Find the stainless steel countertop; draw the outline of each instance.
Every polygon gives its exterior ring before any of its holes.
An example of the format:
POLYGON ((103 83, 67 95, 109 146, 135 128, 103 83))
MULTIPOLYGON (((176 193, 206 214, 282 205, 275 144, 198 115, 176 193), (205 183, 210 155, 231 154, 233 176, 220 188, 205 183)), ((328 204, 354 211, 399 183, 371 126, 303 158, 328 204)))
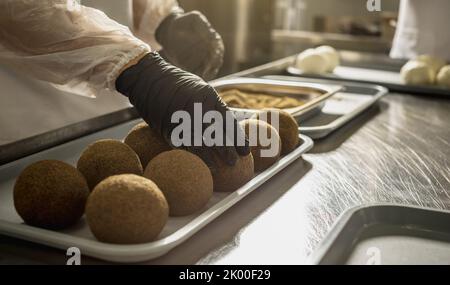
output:
MULTIPOLYGON (((377 202, 391 202, 450 210, 450 100, 411 96, 404 94, 389 94, 385 99, 349 124, 323 140, 317 141, 313 152, 293 164, 180 246, 161 258, 147 262, 151 264, 302 264, 325 236, 339 215, 353 206, 377 202)), ((48 263, 64 264, 66 259, 65 252, 6 237, 0 235, 0 263, 48 263)), ((84 256, 81 263, 103 263, 84 256)))

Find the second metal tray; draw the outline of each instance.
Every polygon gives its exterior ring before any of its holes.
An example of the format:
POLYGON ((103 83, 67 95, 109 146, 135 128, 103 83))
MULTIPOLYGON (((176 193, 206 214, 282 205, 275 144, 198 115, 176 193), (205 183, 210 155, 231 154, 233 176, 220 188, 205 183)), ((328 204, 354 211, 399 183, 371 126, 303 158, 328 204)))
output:
POLYGON ((103 243, 96 240, 90 231, 84 219, 71 228, 61 231, 54 231, 33 227, 25 224, 16 212, 13 203, 13 189, 16 178, 27 165, 43 159, 55 159, 64 161, 71 164, 75 164, 80 154, 85 147, 96 140, 108 138, 117 139, 123 139, 131 128, 141 121, 131 121, 72 141, 4 165, 0 167, 0 234, 6 235, 66 250, 71 247, 78 247, 82 254, 105 260, 119 262, 137 262, 149 260, 163 255, 186 240, 260 186, 287 166, 296 160, 313 147, 313 142, 308 136, 300 135, 301 144, 292 152, 282 158, 276 163, 265 171, 258 174, 250 181, 239 189, 231 193, 214 193, 212 198, 204 209, 192 215, 184 217, 171 217, 157 240, 150 243, 131 245, 120 245, 103 243))
MULTIPOLYGON (((380 100, 384 96, 389 92, 386 88, 378 85, 359 83, 341 82, 345 90, 339 92, 325 101, 325 106, 317 113, 310 117, 300 121, 300 133, 305 134, 314 139, 324 138, 350 121, 380 100), (322 120, 323 117, 327 119, 322 120)), ((330 80, 324 80, 298 77, 274 75, 272 76, 264 76, 263 78, 288 81, 299 81, 307 83, 334 84, 338 83, 330 80)))
POLYGON ((370 265, 408 265, 419 264, 450 265, 450 212, 425 208, 396 205, 370 205, 356 208, 347 212, 340 217, 330 232, 310 258, 310 264, 347 264, 370 265))
MULTIPOLYGON (((319 111, 324 106, 324 102, 338 92, 343 90, 343 86, 339 84, 329 84, 306 82, 266 79, 256 78, 234 78, 230 79, 224 79, 211 82, 211 85, 219 92, 232 89, 237 89, 242 91, 255 92, 259 92, 276 96, 288 96, 297 97, 305 103, 297 108, 283 109, 296 118, 305 118, 315 112, 319 111)), ((230 108, 235 112, 240 113, 244 117, 248 117, 257 112, 259 110, 240 108, 230 108)))
POLYGON ((288 67, 286 71, 289 74, 293 76, 298 76, 323 79, 337 80, 345 82, 356 82, 372 84, 380 84, 388 88, 393 92, 440 96, 448 98, 450 97, 450 89, 438 86, 414 85, 409 85, 402 82, 399 70, 395 72, 387 70, 381 70, 348 66, 340 66, 331 74, 312 75, 303 73, 298 69, 294 67, 288 67))

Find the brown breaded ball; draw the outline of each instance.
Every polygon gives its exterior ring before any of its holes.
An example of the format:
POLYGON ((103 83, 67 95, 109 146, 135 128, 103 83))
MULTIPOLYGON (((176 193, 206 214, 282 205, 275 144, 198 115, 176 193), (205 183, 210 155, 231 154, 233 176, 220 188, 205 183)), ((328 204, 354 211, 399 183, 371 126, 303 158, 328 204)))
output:
POLYGON ((84 212, 85 204, 89 194, 89 189, 85 179, 81 173, 74 167, 64 162, 52 160, 44 160, 32 164, 25 168, 19 176, 16 181, 13 194, 15 208, 20 217, 28 224, 33 226, 50 229, 61 229, 66 228, 74 224, 80 219, 84 212))
POLYGON ((170 211, 170 216, 184 216, 192 214, 205 206, 212 196, 213 192, 213 181, 211 173, 208 167, 199 157, 184 150, 173 150, 160 154, 150 161, 144 172, 144 176, 155 182, 164 194, 168 202, 170 211))
POLYGON ((91 190, 100 182, 110 176, 122 174, 130 174, 143 175, 143 169, 138 156, 128 145, 117 140, 106 139, 97 141, 87 147, 83 152, 78 161, 77 166, 78 170, 84 175, 91 190))
POLYGON ((213 157, 215 164, 214 168, 210 168, 212 173, 214 182, 214 191, 219 192, 231 192, 236 190, 245 184, 253 178, 254 174, 254 161, 251 153, 246 156, 239 156, 238 160, 234 166, 231 166, 225 163, 219 156, 215 155, 213 157))
POLYGON ((254 161, 254 168, 255 172, 260 172, 265 170, 279 160, 281 151, 281 140, 279 135, 277 131, 270 125, 266 122, 254 119, 250 119, 239 122, 244 129, 247 137, 250 141, 251 151, 254 161), (263 140, 261 140, 260 135, 264 136, 263 140))
POLYGON ((109 177, 98 184, 94 189, 88 199, 86 206, 86 219, 91 231, 98 240, 106 243, 125 244, 134 244, 151 242, 159 235, 167 222, 169 209, 167 202, 163 194, 155 183, 143 177, 131 174, 124 174, 109 177))
POLYGON ((255 114, 252 118, 254 118, 265 121, 272 125, 272 114, 278 113, 279 119, 279 126, 275 128, 278 132, 281 137, 282 145, 281 155, 287 154, 293 151, 299 144, 299 126, 297 122, 294 117, 287 112, 282 110, 276 109, 265 109, 260 112, 255 114))
POLYGON ((140 159, 143 168, 145 168, 150 161, 159 154, 163 152, 168 151, 172 149, 167 142, 163 139, 161 135, 154 131, 147 123, 143 122, 135 126, 129 133, 123 141, 129 146, 136 152, 140 159))

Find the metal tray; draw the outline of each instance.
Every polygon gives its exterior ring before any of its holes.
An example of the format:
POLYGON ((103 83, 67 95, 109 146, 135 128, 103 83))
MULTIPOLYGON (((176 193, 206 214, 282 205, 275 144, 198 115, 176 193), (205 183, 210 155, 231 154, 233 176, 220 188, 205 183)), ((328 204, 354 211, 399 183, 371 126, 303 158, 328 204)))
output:
POLYGON ((345 213, 339 218, 330 232, 310 258, 310 264, 343 264, 392 265, 431 264, 450 265, 450 211, 441 211, 433 209, 395 205, 370 205, 356 208, 345 213))
MULTIPOLYGON (((317 112, 313 117, 300 121, 300 133, 305 134, 314 139, 323 138, 344 125, 373 105, 389 92, 385 87, 371 84, 343 82, 344 90, 336 94, 325 102, 325 105, 318 114, 317 112)), ((287 76, 266 76, 263 78, 273 79, 283 81, 300 81, 309 83, 332 84, 336 84, 336 81, 287 76)))
POLYGON ((336 81, 336 80, 348 82, 356 82, 382 85, 386 87, 392 92, 409 93, 427 95, 435 95, 439 96, 450 97, 450 89, 438 86, 414 86, 403 83, 400 74, 400 69, 397 71, 391 71, 349 66, 340 66, 336 68, 334 72, 330 74, 316 75, 306 74, 297 68, 290 66, 286 70, 289 75, 299 76, 312 78, 327 79, 336 81))
POLYGON ((16 178, 24 168, 31 163, 44 159, 56 159, 75 164, 80 154, 85 147, 96 140, 107 138, 122 139, 139 120, 125 123, 72 141, 4 165, 0 167, 0 234, 6 235, 66 250, 70 247, 78 247, 82 254, 105 260, 119 262, 138 262, 153 259, 166 253, 183 242, 272 177, 313 147, 313 141, 308 137, 300 135, 302 144, 291 153, 281 158, 278 163, 256 176, 244 186, 232 193, 215 193, 205 209, 198 213, 185 217, 170 218, 158 240, 150 243, 134 245, 119 245, 103 243, 96 240, 83 219, 72 228, 58 232, 25 225, 14 209, 13 202, 13 187, 16 178))
POLYGON ((0 146, 0 165, 2 165, 19 159, 35 153, 61 144, 102 130, 107 128, 139 118, 138 112, 133 107, 121 110, 112 113, 100 116, 87 120, 76 123, 53 130, 48 131, 48 132, 0 146))
MULTIPOLYGON (((326 84, 306 82, 284 81, 267 79, 245 78, 234 78, 232 79, 217 80, 210 84, 219 92, 232 89, 237 89, 242 91, 259 92, 276 96, 295 96, 305 101, 305 104, 295 108, 284 109, 296 118, 304 118, 313 113, 319 111, 324 105, 325 100, 326 100, 344 88, 338 84, 326 84)), ((236 108, 230 108, 236 112, 241 113, 242 116, 247 117, 252 115, 259 110, 252 109, 236 108)))

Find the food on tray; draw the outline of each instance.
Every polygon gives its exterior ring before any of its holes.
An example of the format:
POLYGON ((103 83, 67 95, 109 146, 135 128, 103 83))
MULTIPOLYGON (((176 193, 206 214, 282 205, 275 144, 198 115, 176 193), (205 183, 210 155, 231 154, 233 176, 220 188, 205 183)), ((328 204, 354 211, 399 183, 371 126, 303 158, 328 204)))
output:
POLYGON ((400 72, 402 78, 405 83, 409 85, 428 85, 433 84, 435 79, 435 75, 432 68, 423 62, 415 61, 410 61, 403 66, 400 72))
POLYGON ((414 60, 424 63, 432 69, 434 74, 437 74, 441 68, 445 66, 446 64, 445 60, 442 59, 431 55, 420 55, 414 60))
POLYGON ((155 183, 146 178, 131 174, 121 174, 123 175, 112 176, 104 180, 97 185, 89 196, 86 206, 86 217, 89 227, 96 238, 100 241, 109 243, 126 244, 144 243, 153 241, 160 233, 168 220, 168 215, 169 211, 168 204, 163 194, 155 183))
POLYGON ((213 179, 210 171, 207 165, 197 156, 186 151, 180 150, 173 150, 160 154, 150 161, 145 170, 144 176, 155 182, 164 194, 168 202, 171 216, 183 216, 192 214, 205 206, 212 196, 213 192, 213 179))
POLYGON ((130 174, 143 175, 143 169, 138 156, 128 145, 117 140, 105 139, 107 140, 100 140, 88 146, 83 152, 77 163, 78 170, 84 175, 91 190, 101 181, 110 176, 121 174, 130 174))
POLYGON ((328 55, 319 52, 314 49, 307 49, 298 55, 296 62, 296 67, 301 70, 305 73, 312 74, 322 74, 326 73, 329 68, 329 60, 328 55))
POLYGON ((32 164, 25 168, 19 176, 16 181, 13 194, 15 208, 20 217, 28 224, 34 226, 51 229, 62 229, 70 226, 74 224, 80 219, 84 212, 85 204, 89 194, 89 189, 86 180, 78 170, 72 166, 60 161, 48 160, 44 160, 32 164))
POLYGON ((144 169, 150 161, 159 154, 163 152, 171 150, 171 148, 165 140, 156 132, 151 128, 144 122, 135 126, 129 133, 123 141, 134 150, 139 157, 144 169))
POLYGON ((244 91, 236 89, 231 89, 220 92, 220 95, 224 101, 229 107, 238 108, 254 109, 273 108, 278 108, 282 109, 295 108, 305 104, 304 100, 288 96, 282 96, 272 95, 260 93, 255 93, 248 91, 244 91))
POLYGON ((266 109, 256 114, 252 117, 264 121, 265 121, 273 126, 278 132, 281 138, 282 146, 281 154, 283 155, 291 152, 298 146, 299 142, 299 126, 297 122, 293 116, 286 112, 282 110, 274 109, 266 109), (272 122, 272 117, 276 114, 278 118, 278 128, 275 123, 276 122, 272 122))
POLYGON ((336 49, 330 46, 322 46, 315 48, 316 52, 325 56, 327 60, 327 66, 328 66, 326 71, 331 73, 332 72, 333 72, 336 67, 340 65, 340 58, 339 54, 336 49))
POLYGON ((295 62, 295 66, 303 72, 309 74, 323 74, 333 72, 336 67, 340 64, 340 60, 338 52, 334 48, 330 46, 321 46, 314 49, 308 49, 300 53, 297 57, 295 62))
POLYGON ((442 67, 439 72, 437 76, 437 81, 438 85, 443 87, 450 88, 450 65, 445 65, 447 66, 442 67))
POLYGON ((450 85, 445 80, 448 67, 446 67, 446 62, 440 58, 429 55, 421 55, 416 58, 409 61, 402 67, 400 74, 404 83, 410 85, 431 85, 435 84, 443 87, 447 87, 450 85))
POLYGON ((216 167, 211 169, 212 174, 214 183, 214 191, 219 192, 231 192, 236 190, 245 184, 253 178, 254 174, 254 161, 251 153, 244 157, 240 156, 234 166, 230 166, 217 156, 213 157, 216 167))
POLYGON ((254 119, 249 119, 241 122, 241 126, 243 127, 250 142, 251 150, 252 155, 254 160, 254 168, 255 172, 260 172, 265 170, 278 161, 281 151, 281 140, 279 135, 277 131, 270 125, 266 122, 254 119))

